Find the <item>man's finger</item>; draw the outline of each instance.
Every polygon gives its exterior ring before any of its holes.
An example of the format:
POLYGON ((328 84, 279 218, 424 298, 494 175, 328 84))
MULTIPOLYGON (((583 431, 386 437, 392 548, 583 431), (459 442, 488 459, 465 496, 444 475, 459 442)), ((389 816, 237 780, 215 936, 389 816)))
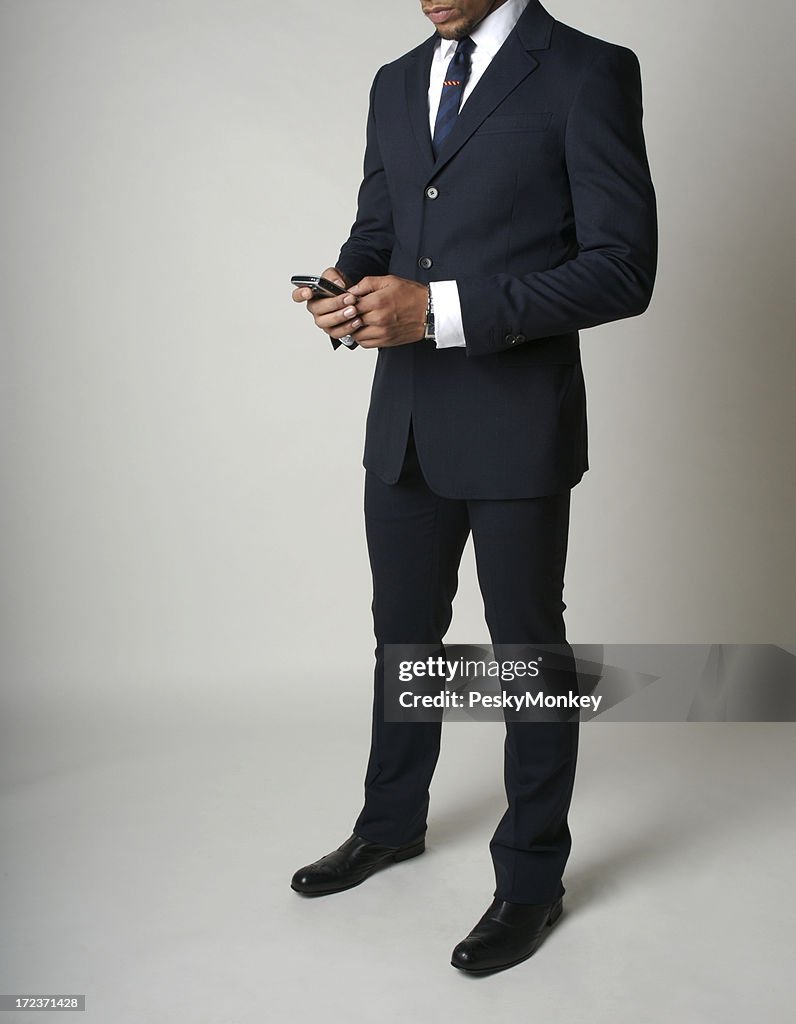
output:
POLYGON ((356 309, 362 315, 369 313, 376 309, 380 308, 385 300, 378 292, 372 292, 362 297, 353 296, 356 300, 356 309))
POLYGON ((375 276, 364 278, 357 284, 348 289, 348 292, 355 297, 363 296, 378 290, 387 286, 389 282, 389 276, 382 276, 380 277, 375 276))
POLYGON ((347 289, 347 284, 337 269, 333 267, 325 270, 321 276, 333 282, 343 289, 347 289))
POLYGON ((359 346, 365 349, 383 347, 383 336, 379 333, 374 332, 374 330, 365 326, 356 332, 356 339, 359 346))
POLYGON ((329 336, 338 339, 349 334, 357 335, 362 326, 362 321, 358 318, 347 322, 343 326, 332 328, 326 332, 329 336))
POLYGON ((341 324, 351 323, 356 318, 360 323, 356 308, 352 307, 346 307, 345 309, 330 313, 323 316, 316 317, 316 324, 323 330, 328 331, 341 324))
POLYGON ((331 298, 321 297, 312 299, 308 304, 308 308, 314 317, 327 315, 329 313, 343 308, 346 304, 343 300, 344 296, 336 296, 331 298))

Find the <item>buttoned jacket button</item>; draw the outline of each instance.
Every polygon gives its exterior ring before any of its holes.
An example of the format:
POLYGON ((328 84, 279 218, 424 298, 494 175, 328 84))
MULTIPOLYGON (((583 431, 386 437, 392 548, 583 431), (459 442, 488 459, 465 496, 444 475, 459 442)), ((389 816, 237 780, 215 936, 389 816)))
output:
POLYGON ((426 197, 432 200, 436 199, 439 195, 439 191, 435 186, 431 186, 426 189, 426 197))
POLYGON ((426 270, 430 269, 433 265, 433 260, 428 257, 423 257, 418 261, 418 265, 421 269, 426 270))

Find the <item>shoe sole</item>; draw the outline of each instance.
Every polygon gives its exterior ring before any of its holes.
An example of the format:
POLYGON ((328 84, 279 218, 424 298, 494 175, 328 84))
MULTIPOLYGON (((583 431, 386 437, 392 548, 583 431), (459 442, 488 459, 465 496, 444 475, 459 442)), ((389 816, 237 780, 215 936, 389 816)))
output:
MULTIPOLYGON (((462 966, 451 960, 451 965, 457 969, 467 974, 486 975, 509 969, 529 959, 538 949, 546 937, 548 931, 544 930, 539 936, 537 940, 529 952, 521 957, 508 963, 486 968, 470 968, 462 966)), ((545 929, 551 928, 563 914, 563 903, 561 898, 552 909, 545 924, 545 929)))
POLYGON ((420 855, 425 851, 425 838, 418 843, 399 851, 388 857, 368 871, 364 876, 356 881, 346 885, 329 889, 306 892, 291 885, 291 889, 303 896, 310 897, 323 896, 347 891, 360 885, 374 874, 394 863, 398 863, 420 855))

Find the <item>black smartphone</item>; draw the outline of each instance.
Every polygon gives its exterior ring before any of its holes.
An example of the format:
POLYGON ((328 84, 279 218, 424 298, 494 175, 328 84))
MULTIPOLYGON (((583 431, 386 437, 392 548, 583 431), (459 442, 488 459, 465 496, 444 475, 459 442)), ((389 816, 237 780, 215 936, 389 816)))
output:
POLYGON ((344 294, 345 290, 335 283, 325 278, 311 275, 295 275, 291 278, 291 282, 296 288, 305 287, 311 288, 318 295, 330 297, 338 296, 344 294))
MULTIPOLYGON (((316 296, 334 297, 344 294, 345 290, 335 283, 325 278, 311 275, 293 275, 290 282, 297 288, 306 287, 310 288, 316 296)), ((350 349, 358 347, 357 343, 351 335, 347 335, 338 339, 339 343, 350 349)))

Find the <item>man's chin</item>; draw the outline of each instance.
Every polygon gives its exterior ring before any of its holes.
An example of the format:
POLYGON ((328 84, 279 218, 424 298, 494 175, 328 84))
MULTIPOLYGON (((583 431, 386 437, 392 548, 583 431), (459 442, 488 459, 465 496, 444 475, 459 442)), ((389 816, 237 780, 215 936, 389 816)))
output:
POLYGON ((464 38, 469 34, 466 26, 462 24, 456 25, 450 25, 446 24, 437 28, 438 35, 445 40, 460 40, 464 38))

